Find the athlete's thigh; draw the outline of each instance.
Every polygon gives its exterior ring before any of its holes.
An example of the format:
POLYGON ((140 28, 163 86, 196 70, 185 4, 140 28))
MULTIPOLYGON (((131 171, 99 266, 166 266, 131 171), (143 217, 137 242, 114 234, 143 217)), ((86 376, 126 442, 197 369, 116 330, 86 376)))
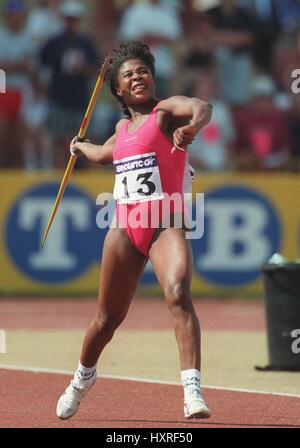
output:
POLYGON ((99 289, 99 305, 101 309, 116 316, 127 312, 129 306, 138 285, 139 280, 147 261, 147 257, 139 253, 133 246, 123 229, 111 228, 106 236, 103 249, 99 289))
POLYGON ((190 241, 185 238, 185 231, 178 228, 169 228, 160 231, 152 245, 149 255, 151 262, 157 276, 159 282, 163 288, 165 288, 172 284, 184 283, 186 287, 190 287, 193 269, 193 258, 191 248, 190 241))

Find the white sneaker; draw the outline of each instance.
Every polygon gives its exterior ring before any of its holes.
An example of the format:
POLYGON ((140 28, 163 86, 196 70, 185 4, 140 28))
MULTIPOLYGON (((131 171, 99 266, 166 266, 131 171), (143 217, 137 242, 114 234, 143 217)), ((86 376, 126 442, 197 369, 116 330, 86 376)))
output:
POLYGON ((88 387, 84 388, 79 388, 73 384, 73 379, 59 399, 57 405, 56 409, 56 413, 59 418, 63 420, 67 419, 73 416, 77 411, 80 405, 81 400, 96 381, 97 377, 96 372, 93 379, 90 383, 88 387))
POLYGON ((208 418, 211 416, 211 412, 206 403, 202 397, 199 397, 195 399, 188 402, 189 403, 184 403, 184 413, 185 417, 189 419, 196 418, 208 418))

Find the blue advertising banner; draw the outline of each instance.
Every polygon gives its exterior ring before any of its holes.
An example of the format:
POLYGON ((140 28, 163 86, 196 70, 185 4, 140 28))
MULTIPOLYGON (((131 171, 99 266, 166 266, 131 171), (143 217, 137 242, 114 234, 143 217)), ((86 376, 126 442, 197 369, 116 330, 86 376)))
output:
MULTIPOLYGON (((98 205, 97 196, 101 193, 112 192, 114 180, 113 172, 101 169, 93 172, 74 172, 72 178, 61 203, 44 248, 41 248, 41 240, 58 191, 61 174, 24 174, 20 172, 1 172, 0 177, 2 196, 0 207, 0 228, 2 236, 0 246, 0 294, 54 294, 93 294, 97 292, 102 249, 107 229, 101 229, 97 224, 98 205)), ((241 176, 227 175, 202 175, 196 178, 193 185, 193 193, 204 193, 204 232, 202 237, 191 238, 194 261, 194 272, 192 286, 194 294, 219 294, 225 291, 237 290, 261 293, 260 273, 262 264, 278 251, 288 259, 299 258, 300 213, 299 194, 300 180, 292 175, 253 175, 241 176)), ((156 277, 149 262, 141 279, 141 286, 150 291, 157 287, 156 277)))

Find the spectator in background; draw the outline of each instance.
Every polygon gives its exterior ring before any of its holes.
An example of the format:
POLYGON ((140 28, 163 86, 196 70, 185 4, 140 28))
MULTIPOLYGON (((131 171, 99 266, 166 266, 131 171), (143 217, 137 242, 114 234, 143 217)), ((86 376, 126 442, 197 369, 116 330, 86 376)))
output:
POLYGON ((207 72, 200 75, 194 86, 193 96, 209 102, 213 107, 212 117, 210 121, 196 137, 192 144, 189 147, 190 162, 194 168, 203 169, 211 171, 216 171, 225 170, 232 167, 230 158, 231 156, 233 143, 235 139, 235 130, 230 111, 226 104, 221 100, 216 97, 216 81, 213 73, 207 72))
POLYGON ((156 60, 156 77, 157 93, 158 97, 165 98, 171 94, 171 86, 173 77, 177 68, 173 44, 175 44, 182 36, 182 29, 180 21, 175 9, 161 5, 159 0, 146 0, 142 3, 134 3, 127 8, 121 18, 119 36, 123 40, 139 40, 147 43, 156 60))
POLYGON ((102 48, 107 49, 113 48, 116 38, 116 31, 118 28, 118 24, 120 20, 121 13, 121 9, 125 7, 125 2, 121 2, 116 0, 98 0, 95 2, 95 11, 94 11, 92 24, 93 28, 93 33, 97 41, 97 42, 101 42, 102 48))
POLYGON ((294 30, 280 42, 276 50, 274 60, 274 75, 277 82, 282 90, 290 94, 291 93, 291 86, 293 81, 292 76, 293 70, 300 68, 300 26, 294 30))
POLYGON ((194 0, 187 0, 184 2, 184 6, 180 9, 180 15, 181 23, 184 35, 187 35, 190 29, 191 25, 193 21, 194 10, 193 5, 194 0))
POLYGON ((239 5, 247 10, 251 14, 253 14, 258 22, 259 26, 256 31, 256 39, 254 51, 255 62, 259 69, 264 71, 268 71, 271 69, 273 52, 279 33, 279 20, 277 14, 275 2, 274 0, 239 0, 239 5))
POLYGON ((299 0, 273 0, 279 24, 281 31, 287 31, 292 29, 299 25, 300 19, 300 4, 299 0))
POLYGON ((61 16, 59 13, 59 7, 62 0, 39 0, 39 6, 33 7, 28 15, 27 25, 26 29, 31 39, 32 44, 37 54, 41 48, 46 42, 48 40, 63 31, 63 21, 61 16))
POLYGON ((38 65, 38 57, 41 49, 47 40, 61 32, 63 28, 63 22, 58 10, 61 0, 40 0, 38 6, 32 8, 29 13, 26 28, 27 33, 30 39, 35 58, 34 59, 36 75, 33 85, 33 89, 31 93, 31 107, 27 109, 24 118, 27 125, 28 131, 23 140, 25 156, 25 168, 28 170, 35 170, 40 168, 49 169, 53 167, 53 160, 50 142, 50 137, 46 126, 48 111, 48 103, 46 93, 43 84, 48 74, 46 71, 42 71, 38 65))
POLYGON ((190 24, 190 26, 187 32, 184 44, 182 48, 183 52, 181 56, 182 62, 187 68, 187 72, 185 75, 189 74, 189 77, 194 71, 196 78, 199 70, 212 68, 214 65, 214 58, 211 43, 211 39, 214 29, 212 21, 206 12, 200 12, 193 15, 190 24))
POLYGON ((84 7, 81 3, 69 0, 62 3, 60 9, 64 22, 64 31, 59 35, 49 40, 41 51, 40 59, 42 64, 51 69, 51 77, 48 89, 50 102, 49 119, 49 127, 53 140, 53 151, 55 148, 55 166, 64 166, 69 155, 66 149, 69 145, 70 138, 74 137, 77 133, 80 127, 90 96, 89 83, 92 77, 96 75, 98 59, 94 45, 90 37, 81 33, 80 28, 85 11, 84 7))
MULTIPOLYGON (((214 56, 216 67, 220 92, 221 96, 233 106, 244 106, 249 100, 249 86, 253 71, 253 50, 255 42, 255 33, 258 25, 254 18, 248 13, 237 5, 237 0, 221 0, 219 5, 208 10, 207 12, 213 24, 213 28, 211 34, 205 37, 205 43, 214 52, 214 56)), ((201 0, 198 1, 199 5, 201 6, 201 0)), ((203 38, 199 34, 199 39, 203 38)))
POLYGON ((275 85, 272 79, 265 75, 261 75, 253 79, 251 86, 252 104, 243 111, 237 117, 237 134, 236 161, 238 168, 254 170, 260 169, 267 170, 277 170, 285 168, 289 159, 290 147, 290 136, 285 115, 275 107, 273 99, 275 92, 275 85))
POLYGON ((4 4, 4 23, 0 30, 0 66, 6 73, 7 92, 0 95, 0 120, 2 123, 2 134, 0 144, 0 165, 3 167, 23 166, 23 150, 22 141, 27 135, 27 128, 24 120, 24 116, 31 106, 32 83, 34 76, 32 64, 33 53, 31 43, 28 35, 25 30, 26 14, 26 10, 25 3, 21 0, 7 0, 4 4))

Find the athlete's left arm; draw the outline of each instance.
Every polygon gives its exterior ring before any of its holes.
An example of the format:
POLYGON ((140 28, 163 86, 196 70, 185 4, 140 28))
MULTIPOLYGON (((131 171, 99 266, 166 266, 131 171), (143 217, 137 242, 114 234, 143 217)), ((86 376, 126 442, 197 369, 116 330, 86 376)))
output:
POLYGON ((195 98, 191 98, 183 96, 174 96, 160 102, 160 107, 169 113, 170 120, 169 123, 170 129, 173 129, 173 139, 175 148, 184 149, 192 142, 199 131, 210 121, 212 114, 212 105, 205 101, 195 98), (187 124, 179 125, 184 121, 189 121, 187 124))

